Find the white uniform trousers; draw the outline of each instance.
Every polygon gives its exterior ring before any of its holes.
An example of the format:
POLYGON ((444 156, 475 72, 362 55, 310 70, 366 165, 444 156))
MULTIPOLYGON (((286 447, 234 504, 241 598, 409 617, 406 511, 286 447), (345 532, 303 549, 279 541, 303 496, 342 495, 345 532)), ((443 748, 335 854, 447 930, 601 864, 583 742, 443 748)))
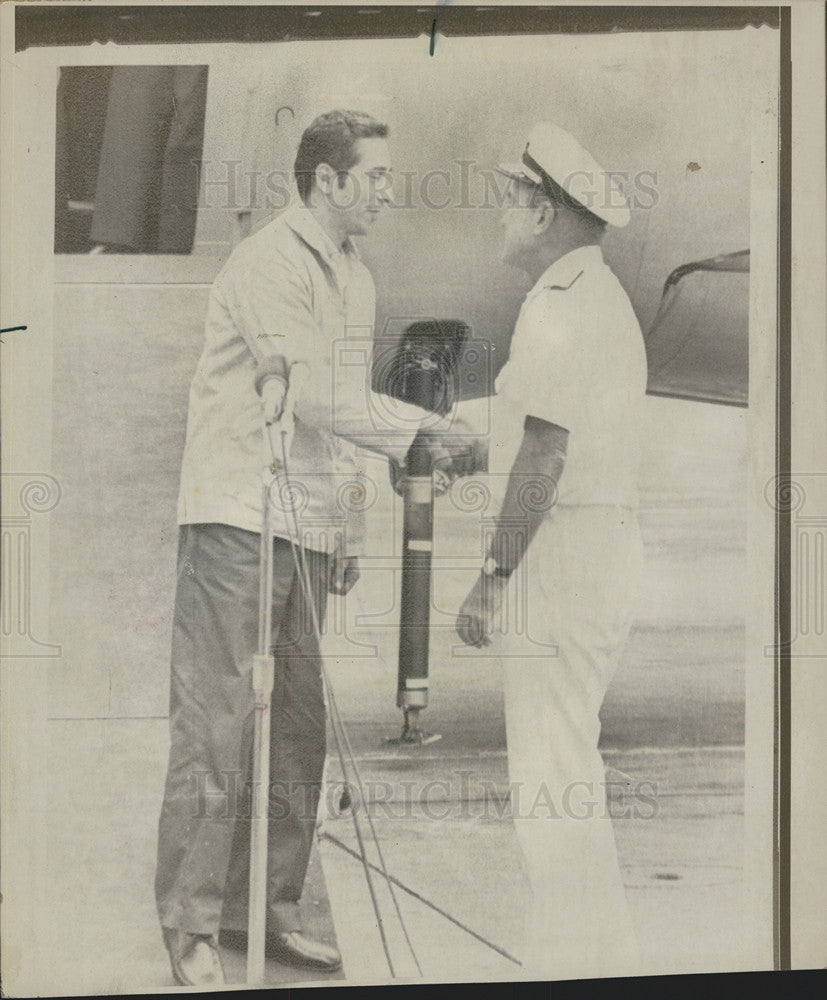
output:
POLYGON ((643 549, 634 510, 620 506, 556 507, 534 536, 526 556, 527 563, 508 585, 518 616, 497 640, 502 653, 509 766, 514 820, 533 894, 533 905, 526 916, 524 968, 530 978, 561 979, 637 974, 638 953, 621 878, 611 820, 606 803, 604 765, 597 746, 600 730, 599 710, 628 635, 643 549), (526 633, 519 637, 515 621, 523 621, 526 633))

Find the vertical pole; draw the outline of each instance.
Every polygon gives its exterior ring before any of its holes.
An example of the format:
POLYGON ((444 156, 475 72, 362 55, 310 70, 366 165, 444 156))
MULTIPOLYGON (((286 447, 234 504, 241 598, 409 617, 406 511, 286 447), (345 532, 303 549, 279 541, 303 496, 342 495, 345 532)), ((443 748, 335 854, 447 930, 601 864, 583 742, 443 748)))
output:
MULTIPOLYGON (((263 490, 263 517, 260 554, 259 633, 258 654, 253 658, 252 685, 254 701, 254 731, 251 812, 251 837, 247 969, 247 981, 250 986, 264 983, 268 870, 268 840, 270 756, 271 697, 274 681, 274 662, 271 649, 272 627, 273 549, 269 504, 269 489, 271 480, 266 480, 263 490)), ((269 434, 269 428, 265 428, 264 434, 269 434)))
MULTIPOLYGON (((426 734, 418 726, 419 715, 428 705, 429 637, 431 594, 431 562, 433 542, 433 471, 429 449, 422 435, 417 435, 407 455, 404 495, 403 543, 397 704, 404 712, 404 724, 400 743, 427 743, 440 738, 435 734, 426 734)), ((401 398, 434 413, 447 414, 457 394, 458 351, 468 332, 467 326, 457 320, 416 322, 407 328, 397 356, 396 367, 401 373, 401 398)))
POLYGON ((430 451, 421 436, 416 437, 408 454, 404 502, 402 570, 397 706, 404 710, 407 730, 410 718, 416 720, 420 711, 428 705, 429 636, 431 584, 431 560, 433 536, 433 490, 430 451))

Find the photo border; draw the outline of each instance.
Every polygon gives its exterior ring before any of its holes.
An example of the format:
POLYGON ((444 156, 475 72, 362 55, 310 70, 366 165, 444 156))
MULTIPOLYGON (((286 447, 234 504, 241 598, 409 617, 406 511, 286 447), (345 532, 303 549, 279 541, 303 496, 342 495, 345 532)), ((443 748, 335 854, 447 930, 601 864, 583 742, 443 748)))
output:
MULTIPOLYGON (((775 470, 780 482, 792 477, 792 70, 791 6, 626 6, 504 7, 480 11, 464 6, 434 8, 436 17, 411 6, 381 7, 375 17, 363 17, 361 6, 313 5, 309 8, 248 5, 229 7, 208 5, 146 6, 27 4, 15 6, 15 52, 34 46, 77 45, 113 41, 118 45, 181 42, 260 41, 411 37, 430 32, 432 44, 443 35, 543 34, 564 32, 599 33, 614 29, 638 31, 728 29, 767 22, 780 30, 778 224, 778 277, 775 470), (199 30, 204 21, 212 22, 211 35, 187 35, 197 12, 199 30), (299 21, 296 11, 324 8, 324 17, 299 21), (259 33, 265 24, 273 34, 259 33)), ((791 943, 792 619, 792 513, 788 506, 775 504, 775 633, 778 637, 775 663, 774 860, 774 965, 779 970, 791 969, 791 943)))

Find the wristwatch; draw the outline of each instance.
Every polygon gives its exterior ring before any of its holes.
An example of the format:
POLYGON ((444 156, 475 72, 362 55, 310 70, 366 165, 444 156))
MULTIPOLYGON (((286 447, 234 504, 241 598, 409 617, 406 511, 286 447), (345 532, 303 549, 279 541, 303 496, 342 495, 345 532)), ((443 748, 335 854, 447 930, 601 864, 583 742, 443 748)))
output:
POLYGON ((504 579, 509 579, 513 572, 513 567, 500 567, 493 556, 488 556, 483 564, 482 571, 485 576, 504 579))

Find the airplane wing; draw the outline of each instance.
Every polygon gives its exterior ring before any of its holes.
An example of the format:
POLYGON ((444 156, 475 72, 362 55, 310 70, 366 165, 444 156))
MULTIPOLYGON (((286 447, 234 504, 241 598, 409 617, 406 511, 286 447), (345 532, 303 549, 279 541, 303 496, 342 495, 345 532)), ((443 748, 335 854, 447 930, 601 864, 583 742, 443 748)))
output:
POLYGON ((659 309, 645 337, 649 372, 647 394, 746 407, 748 402, 749 250, 681 265, 670 274, 665 284, 659 309))

